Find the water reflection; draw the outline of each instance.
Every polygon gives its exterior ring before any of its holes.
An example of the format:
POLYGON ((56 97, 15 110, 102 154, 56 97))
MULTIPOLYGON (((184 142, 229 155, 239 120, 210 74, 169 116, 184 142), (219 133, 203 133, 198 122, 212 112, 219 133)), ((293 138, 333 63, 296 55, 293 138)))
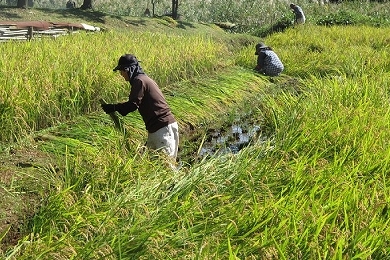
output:
POLYGON ((243 148, 250 144, 250 143, 257 135, 261 130, 260 126, 256 125, 248 126, 235 124, 227 128, 215 130, 217 129, 210 130, 199 152, 199 156, 203 157, 209 155, 216 154, 237 153, 243 148))

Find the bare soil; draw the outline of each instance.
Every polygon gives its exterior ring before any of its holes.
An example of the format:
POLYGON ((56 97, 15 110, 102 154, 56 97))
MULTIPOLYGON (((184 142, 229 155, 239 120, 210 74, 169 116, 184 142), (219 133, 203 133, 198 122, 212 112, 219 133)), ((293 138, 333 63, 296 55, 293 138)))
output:
POLYGON ((0 236, 1 240, 0 249, 0 254, 10 247, 16 245, 18 241, 24 235, 25 226, 38 209, 42 199, 40 194, 42 194, 42 183, 37 183, 35 177, 42 174, 41 169, 47 167, 55 167, 51 158, 46 154, 32 147, 21 147, 17 148, 12 148, 0 154, 0 195, 1 199, 0 210, 0 236))

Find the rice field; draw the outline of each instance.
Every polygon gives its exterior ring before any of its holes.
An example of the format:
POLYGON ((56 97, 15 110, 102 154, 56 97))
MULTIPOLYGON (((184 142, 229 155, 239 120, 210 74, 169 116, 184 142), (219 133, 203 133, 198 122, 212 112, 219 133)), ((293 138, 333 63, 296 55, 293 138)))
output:
POLYGON ((118 57, 125 53, 133 53, 141 60, 146 61, 144 67, 148 74, 158 79, 160 84, 163 88, 170 83, 212 71, 220 66, 217 56, 226 52, 226 47, 220 44, 213 44, 213 40, 207 37, 168 35, 145 32, 128 34, 110 33, 73 35, 52 41, 52 39, 25 43, 18 43, 10 42, 0 45, 0 49, 4 58, 1 65, 1 93, 1 111, 4 111, 0 125, 3 130, 0 135, 0 140, 7 141, 19 140, 23 136, 37 130, 51 126, 62 121, 71 119, 75 116, 97 111, 99 97, 110 101, 126 98, 128 94, 128 86, 118 80, 119 76, 111 71, 116 65, 118 57), (107 48, 112 41, 120 43, 111 48, 107 48), (157 48, 153 46, 162 46, 157 48))
POLYGON ((0 45, 0 52, 7 58, 0 61, 3 157, 2 171, 13 174, 8 181, 2 178, 3 209, 14 210, 10 203, 15 200, 22 209, 24 199, 30 202, 27 216, 19 215, 19 231, 12 225, 1 225, 0 236, 2 243, 0 254, 3 259, 341 259, 386 259, 390 257, 389 231, 389 129, 390 125, 389 100, 389 29, 358 26, 321 27, 309 24, 303 27, 291 28, 262 40, 276 51, 286 66, 282 77, 271 79, 253 73, 255 40, 231 51, 231 44, 202 35, 186 36, 164 33, 119 32, 97 35, 80 35, 49 41, 0 45), (118 57, 125 52, 137 53, 146 72, 159 82, 180 126, 182 137, 180 150, 182 167, 175 172, 166 165, 163 156, 143 149, 145 134, 141 118, 136 113, 123 118, 128 136, 116 131, 110 119, 99 108, 98 98, 112 101, 127 98, 128 86, 112 70, 118 57), (204 131, 231 119, 234 114, 249 110, 263 122, 261 126, 268 139, 253 143, 236 154, 213 155, 194 162, 187 156, 198 150, 204 131), (26 155, 28 150, 30 155, 19 160, 31 164, 14 168, 11 163, 19 154, 26 155), (31 156, 31 151, 39 152, 40 158, 31 156), (10 234, 19 236, 16 242, 10 238, 10 234))

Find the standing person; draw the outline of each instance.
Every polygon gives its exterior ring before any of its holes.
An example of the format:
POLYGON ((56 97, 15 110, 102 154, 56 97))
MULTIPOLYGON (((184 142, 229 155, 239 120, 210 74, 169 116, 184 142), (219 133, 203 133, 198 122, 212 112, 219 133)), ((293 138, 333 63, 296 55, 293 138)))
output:
POLYGON ((304 24, 306 19, 303 11, 301 7, 292 3, 291 2, 290 7, 293 11, 294 15, 295 15, 294 24, 304 24))
POLYGON ((284 66, 283 64, 277 55, 273 50, 272 48, 267 46, 263 43, 258 43, 256 46, 256 50, 255 55, 258 55, 257 62, 255 69, 257 71, 268 76, 278 76, 284 70, 284 66))
POLYGON ((138 109, 139 112, 142 117, 148 132, 147 147, 155 150, 160 149, 164 151, 175 160, 178 152, 179 136, 178 125, 163 95, 156 82, 144 73, 136 57, 131 54, 124 54, 119 59, 118 64, 112 71, 120 71, 121 76, 130 83, 131 88, 128 101, 123 103, 109 104, 102 104, 102 109, 108 114, 117 111, 123 116, 138 109))

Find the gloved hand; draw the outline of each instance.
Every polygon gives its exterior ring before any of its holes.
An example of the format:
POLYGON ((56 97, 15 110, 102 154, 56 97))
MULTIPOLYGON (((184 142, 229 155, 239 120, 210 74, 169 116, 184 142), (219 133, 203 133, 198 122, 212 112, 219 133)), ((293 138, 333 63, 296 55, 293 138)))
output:
POLYGON ((115 104, 101 104, 102 109, 106 112, 105 113, 109 114, 114 112, 116 111, 115 106, 115 104))

